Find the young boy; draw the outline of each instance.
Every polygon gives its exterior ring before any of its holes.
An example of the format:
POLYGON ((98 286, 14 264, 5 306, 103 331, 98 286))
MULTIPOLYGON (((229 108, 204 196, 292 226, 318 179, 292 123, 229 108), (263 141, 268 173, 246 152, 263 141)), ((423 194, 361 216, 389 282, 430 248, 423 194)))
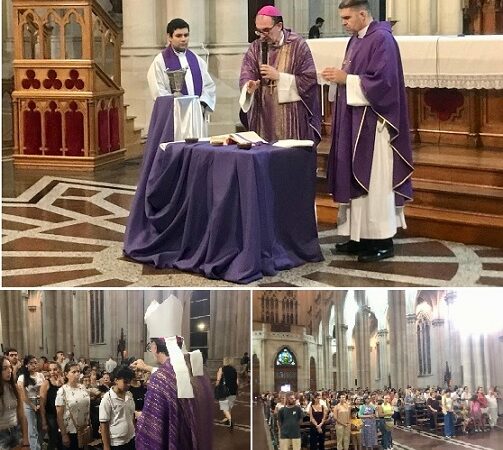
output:
POLYGON ((351 412, 351 444, 354 450, 362 450, 361 431, 363 426, 363 422, 357 415, 359 410, 355 408, 351 412))
POLYGON ((134 399, 129 389, 131 381, 134 377, 134 371, 125 365, 117 369, 114 381, 114 385, 102 398, 99 409, 99 416, 101 432, 103 443, 103 450, 135 450, 135 429, 134 425, 135 409, 134 399))

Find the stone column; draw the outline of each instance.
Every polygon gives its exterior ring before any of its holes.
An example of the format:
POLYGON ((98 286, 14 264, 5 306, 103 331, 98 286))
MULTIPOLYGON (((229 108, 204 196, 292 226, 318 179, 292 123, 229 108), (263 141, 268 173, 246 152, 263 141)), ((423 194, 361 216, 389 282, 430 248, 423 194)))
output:
POLYGON ((340 354, 340 365, 338 368, 339 379, 343 387, 349 387, 348 359, 348 355, 346 351, 343 350, 347 348, 347 336, 348 326, 345 324, 340 324, 339 328, 340 332, 340 336, 338 342, 338 349, 341 349, 337 352, 340 354))
POLYGON ((462 8, 460 0, 442 0, 438 2, 438 34, 443 35, 456 35, 462 33, 463 29, 463 17, 462 8))
POLYGON ((473 335, 472 338, 473 352, 472 356, 473 360, 474 376, 474 390, 479 386, 485 386, 485 374, 487 361, 486 361, 484 353, 485 345, 485 336, 482 334, 478 335, 473 335))
POLYGON ((444 350, 445 343, 443 339, 444 331, 443 329, 444 325, 444 319, 434 319, 432 321, 430 350, 432 375, 434 376, 435 382, 438 385, 442 386, 444 383, 445 361, 446 363, 445 354, 445 348, 444 350))
POLYGON ((407 314, 406 317, 406 337, 407 343, 408 357, 407 364, 405 368, 406 374, 406 379, 408 380, 408 384, 416 386, 417 385, 418 369, 418 350, 417 345, 416 314, 407 314))
POLYGON ((26 310, 26 302, 24 293, 28 291, 3 291, 0 303, 0 308, 2 320, 2 341, 5 350, 9 347, 15 347, 21 355, 26 353, 28 349, 27 343, 26 310))
POLYGON ((406 35, 411 34, 410 23, 410 0, 388 0, 387 5, 387 14, 388 18, 398 21, 393 29, 395 35, 406 35))
MULTIPOLYGON (((87 302, 88 291, 79 291, 72 292, 74 298, 73 303, 73 322, 75 325, 74 329, 75 349, 75 357, 78 358, 82 356, 88 358, 89 356, 89 326, 87 302)), ((50 320, 54 320, 53 316, 50 320)))
POLYGON ((432 4, 433 0, 418 0, 417 4, 416 27, 416 33, 420 35, 428 35, 433 34, 432 13, 432 4))
POLYGON ((392 290, 388 292, 390 315, 390 339, 389 337, 391 355, 390 362, 390 368, 392 385, 396 387, 405 387, 408 383, 406 369, 408 365, 408 352, 407 343, 405 338, 406 334, 406 316, 405 291, 398 291, 392 290))
POLYGON ((127 342, 128 357, 140 357, 143 353, 146 347, 146 343, 144 339, 144 321, 143 298, 143 291, 128 291, 128 305, 127 342))
POLYGON ((326 335, 324 339, 324 351, 326 364, 325 365, 325 386, 328 388, 333 388, 332 383, 333 385, 333 365, 331 351, 331 341, 332 339, 330 335, 326 335))
POLYGON ((211 300, 210 305, 210 329, 208 347, 208 358, 221 360, 226 356, 240 358, 244 352, 250 353, 250 311, 249 292, 245 291, 212 291, 210 295, 211 300))
POLYGON ((146 77, 148 69, 156 54, 160 52, 166 45, 166 0, 130 0, 123 2, 123 30, 124 42, 121 49, 121 84, 125 91, 124 98, 124 103, 129 105, 127 114, 136 116, 135 125, 143 128, 142 134, 146 135, 153 105, 153 101, 148 86, 146 77))
POLYGON ((472 341, 471 336, 465 334, 461 334, 461 360, 463 372, 463 385, 467 386, 472 390, 474 389, 475 385, 473 366, 472 341))
POLYGON ((322 29, 323 37, 332 37, 332 36, 344 34, 344 31, 342 27, 342 23, 340 18, 338 6, 338 2, 329 1, 325 1, 325 17, 324 15, 325 22, 322 29))
POLYGON ((355 358, 355 346, 351 345, 348 345, 347 349, 348 357, 348 384, 349 384, 348 388, 353 388, 355 387, 354 380, 356 378, 355 365, 355 358))
POLYGON ((388 386, 389 374, 389 364, 388 341, 388 329, 382 329, 377 331, 377 338, 379 343, 380 353, 380 360, 376 362, 379 364, 381 376, 380 382, 381 388, 384 384, 388 386))
POLYGON ((210 135, 227 133, 235 131, 236 125, 239 121, 239 106, 236 99, 239 95, 238 83, 241 63, 245 52, 248 47, 248 29, 247 0, 209 0, 209 19, 211 23, 207 48, 202 50, 202 57, 208 59, 209 71, 217 85, 217 104, 215 112, 212 114, 209 131, 210 135))

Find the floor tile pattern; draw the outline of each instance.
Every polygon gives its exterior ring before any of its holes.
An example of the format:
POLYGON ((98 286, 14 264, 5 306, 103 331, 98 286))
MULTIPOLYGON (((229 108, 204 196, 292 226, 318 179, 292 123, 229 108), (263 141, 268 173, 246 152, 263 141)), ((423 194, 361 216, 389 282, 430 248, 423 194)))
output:
MULTIPOLYGON (((130 206, 135 190, 135 186, 53 176, 44 176, 17 196, 3 199, 3 286, 84 286, 88 287, 145 286, 230 286, 234 284, 219 280, 209 280, 201 276, 172 269, 160 270, 134 262, 122 256, 122 242, 130 206)), ((503 286, 503 250, 424 238, 396 238, 395 258, 375 263, 358 263, 355 257, 334 254, 334 246, 340 239, 333 228, 320 226, 320 240, 325 261, 301 266, 257 281, 251 286, 276 287, 318 287, 383 286, 392 287, 421 286, 425 287, 460 286, 503 286)))

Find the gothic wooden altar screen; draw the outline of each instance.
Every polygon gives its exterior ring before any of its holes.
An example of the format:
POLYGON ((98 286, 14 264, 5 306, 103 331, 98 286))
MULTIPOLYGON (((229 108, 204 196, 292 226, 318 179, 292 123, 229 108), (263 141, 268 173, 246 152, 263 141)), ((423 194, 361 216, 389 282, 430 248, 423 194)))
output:
POLYGON ((14 164, 18 167, 37 167, 91 170, 99 166, 123 159, 125 151, 123 125, 124 118, 123 93, 120 83, 120 55, 121 31, 95 0, 13 0, 14 48, 13 68, 14 72, 13 109, 14 133, 14 164))

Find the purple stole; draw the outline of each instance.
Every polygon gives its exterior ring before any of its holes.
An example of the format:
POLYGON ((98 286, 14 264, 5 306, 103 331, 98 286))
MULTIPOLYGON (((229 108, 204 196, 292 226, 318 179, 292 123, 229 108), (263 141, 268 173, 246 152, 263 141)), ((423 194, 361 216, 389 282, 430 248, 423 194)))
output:
MULTIPOLYGON (((202 80, 202 76, 198 60, 196 55, 191 51, 187 48, 186 53, 185 52, 192 76, 195 91, 195 95, 201 96, 203 83, 202 80)), ((173 70, 181 69, 181 65, 179 59, 170 45, 162 52, 163 57, 166 69, 173 70)), ((181 91, 183 95, 188 95, 186 83, 184 84, 181 91)))

